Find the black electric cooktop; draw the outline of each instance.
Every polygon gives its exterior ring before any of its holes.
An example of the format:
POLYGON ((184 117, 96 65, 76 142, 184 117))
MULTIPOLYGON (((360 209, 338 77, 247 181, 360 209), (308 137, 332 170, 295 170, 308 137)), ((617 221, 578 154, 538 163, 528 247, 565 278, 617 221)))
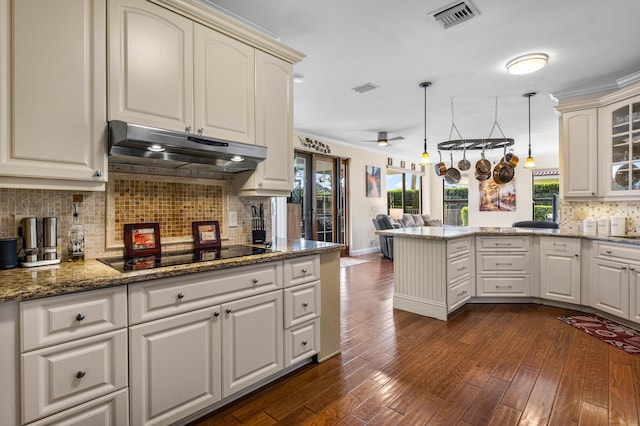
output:
POLYGON ((101 258, 97 260, 121 272, 126 272, 195 263, 220 259, 227 259, 255 255, 277 252, 278 251, 271 248, 242 245, 230 245, 215 249, 213 248, 194 250, 196 249, 168 252, 164 252, 158 255, 152 255, 132 257, 121 257, 101 258))

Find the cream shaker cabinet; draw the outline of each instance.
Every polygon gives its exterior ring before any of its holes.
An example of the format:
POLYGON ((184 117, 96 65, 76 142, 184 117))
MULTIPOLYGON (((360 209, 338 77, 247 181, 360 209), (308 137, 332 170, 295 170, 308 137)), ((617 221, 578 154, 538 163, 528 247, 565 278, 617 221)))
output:
POLYGON ((266 146, 268 150, 267 159, 259 164, 254 172, 245 172, 234 175, 234 182, 239 195, 276 196, 289 196, 293 186, 293 98, 292 94, 293 68, 292 64, 262 52, 256 50, 256 144, 266 146))
POLYGON ((255 83, 254 48, 194 22, 187 18, 144 0, 115 0, 109 2, 110 49, 109 54, 110 83, 109 94, 109 118, 155 127, 254 144, 255 83))
POLYGON ((76 1, 0 0, 0 16, 7 20, 0 25, 0 187, 93 190, 104 190, 107 177, 106 158, 106 0, 82 0, 76 1))
POLYGON ((561 180, 561 189, 563 197, 567 198, 576 197, 594 197, 598 195, 598 143, 597 124, 598 116, 596 107, 577 111, 564 112, 560 118, 561 136, 561 163, 562 167, 561 180))
POLYGON ((540 297, 548 299, 572 303, 576 304, 580 304, 580 291, 581 287, 580 274, 580 239, 574 238, 540 237, 540 297))

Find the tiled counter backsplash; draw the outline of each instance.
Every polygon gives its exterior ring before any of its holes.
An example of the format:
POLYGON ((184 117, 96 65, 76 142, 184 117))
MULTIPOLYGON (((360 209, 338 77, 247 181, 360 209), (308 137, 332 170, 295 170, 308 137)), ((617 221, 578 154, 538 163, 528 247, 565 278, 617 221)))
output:
POLYGON ((16 216, 36 216, 40 225, 43 217, 53 216, 58 218, 58 252, 65 261, 68 249, 67 236, 72 220, 73 195, 81 195, 79 222, 84 225, 87 258, 122 255, 122 233, 124 223, 159 222, 163 244, 171 243, 171 250, 191 247, 191 222, 202 220, 219 220, 223 244, 243 244, 251 241, 251 206, 264 202, 267 234, 270 238, 270 199, 263 197, 237 197, 232 194, 231 176, 200 171, 146 168, 137 166, 109 165, 109 180, 106 192, 91 192, 15 189, 0 188, 0 238, 14 237, 16 216), (228 218, 230 210, 237 212, 237 226, 229 227, 228 218))
POLYGON ((571 201, 561 200, 560 205, 560 226, 562 231, 571 232, 582 233, 582 220, 573 219, 577 213, 585 214, 585 218, 590 219, 595 219, 614 216, 622 216, 626 217, 626 234, 631 235, 640 235, 640 200, 607 202, 603 201, 571 201))

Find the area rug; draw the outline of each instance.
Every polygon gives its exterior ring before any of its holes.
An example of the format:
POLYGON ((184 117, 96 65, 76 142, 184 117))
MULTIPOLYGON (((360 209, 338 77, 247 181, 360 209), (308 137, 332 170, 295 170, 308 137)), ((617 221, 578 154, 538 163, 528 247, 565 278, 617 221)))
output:
POLYGON ((566 323, 587 333, 630 354, 635 354, 640 353, 640 332, 607 319, 598 316, 577 315, 557 318, 566 323))
POLYGON ((343 267, 342 268, 370 262, 371 261, 365 260, 363 260, 355 258, 345 257, 341 257, 340 260, 340 267, 343 267))

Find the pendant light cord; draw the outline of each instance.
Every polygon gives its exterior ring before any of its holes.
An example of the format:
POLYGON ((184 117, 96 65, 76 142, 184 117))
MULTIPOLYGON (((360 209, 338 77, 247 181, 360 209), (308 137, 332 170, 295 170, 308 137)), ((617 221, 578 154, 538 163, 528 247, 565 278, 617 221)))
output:
POLYGON ((424 151, 426 154, 427 150, 427 124, 426 126, 427 120, 427 107, 426 90, 428 86, 425 84, 423 84, 424 90, 424 151))
POLYGON ((528 96, 528 157, 531 157, 531 105, 530 107, 531 100, 531 96, 528 96))

